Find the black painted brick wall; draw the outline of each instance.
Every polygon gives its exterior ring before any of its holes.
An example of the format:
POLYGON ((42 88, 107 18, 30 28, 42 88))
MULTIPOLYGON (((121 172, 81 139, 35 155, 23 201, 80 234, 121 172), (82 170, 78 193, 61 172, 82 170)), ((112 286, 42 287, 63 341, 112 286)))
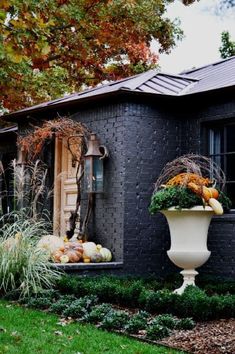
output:
POLYGON ((163 218, 160 214, 155 216, 150 216, 148 208, 156 179, 165 164, 180 154, 180 122, 174 118, 173 113, 162 109, 156 105, 146 104, 133 104, 129 103, 127 107, 125 119, 125 184, 124 188, 125 196, 124 229, 124 263, 130 273, 150 275, 154 273, 158 275, 162 275, 166 266, 170 262, 165 258, 166 239, 169 244, 169 236, 167 226, 163 218))

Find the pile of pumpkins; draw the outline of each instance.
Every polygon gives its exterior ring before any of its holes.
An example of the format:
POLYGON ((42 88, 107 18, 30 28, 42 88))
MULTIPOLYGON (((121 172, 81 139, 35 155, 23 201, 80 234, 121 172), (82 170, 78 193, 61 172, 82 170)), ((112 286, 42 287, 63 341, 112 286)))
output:
POLYGON ((101 246, 100 244, 96 244, 93 242, 83 242, 79 240, 64 240, 57 236, 52 235, 48 235, 42 237, 39 241, 37 246, 38 248, 47 252, 51 260, 56 263, 75 263, 82 262, 87 263, 110 262, 112 258, 112 255, 110 250, 101 246))

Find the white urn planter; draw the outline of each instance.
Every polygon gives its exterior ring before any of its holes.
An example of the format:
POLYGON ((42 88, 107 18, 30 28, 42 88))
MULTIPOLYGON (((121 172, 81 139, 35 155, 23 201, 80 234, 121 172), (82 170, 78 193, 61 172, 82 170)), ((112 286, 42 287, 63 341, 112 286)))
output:
POLYGON ((214 212, 212 208, 208 206, 205 207, 201 206, 196 206, 190 209, 182 209, 180 210, 173 207, 166 210, 162 210, 161 213, 165 215, 169 225, 171 240, 171 245, 170 249, 167 253, 171 261, 177 266, 184 269, 180 272, 183 276, 183 282, 182 286, 174 291, 176 294, 182 294, 188 285, 195 285, 195 276, 199 273, 194 269, 203 265, 209 258, 211 253, 207 248, 207 238, 209 226, 214 212))

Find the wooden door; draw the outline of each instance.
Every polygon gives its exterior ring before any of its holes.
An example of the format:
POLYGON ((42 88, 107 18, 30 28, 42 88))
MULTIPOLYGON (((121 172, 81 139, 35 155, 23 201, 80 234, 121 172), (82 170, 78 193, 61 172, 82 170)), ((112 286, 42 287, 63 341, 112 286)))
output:
POLYGON ((77 189, 76 179, 77 165, 77 161, 74 165, 73 162, 72 155, 67 147, 67 141, 60 139, 56 139, 55 146, 55 172, 54 195, 54 215, 53 224, 54 234, 64 237, 66 235, 66 231, 69 230, 69 218, 71 214, 71 211, 74 211, 76 207, 77 189))

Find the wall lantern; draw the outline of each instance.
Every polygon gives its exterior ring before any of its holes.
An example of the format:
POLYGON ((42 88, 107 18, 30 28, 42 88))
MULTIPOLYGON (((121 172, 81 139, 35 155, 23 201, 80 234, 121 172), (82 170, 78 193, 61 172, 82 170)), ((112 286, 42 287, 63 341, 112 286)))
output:
POLYGON ((104 178, 103 159, 105 156, 100 151, 101 147, 95 133, 91 133, 90 139, 88 142, 88 148, 87 152, 84 157, 85 161, 84 172, 85 192, 90 193, 102 193, 104 189, 104 178))

